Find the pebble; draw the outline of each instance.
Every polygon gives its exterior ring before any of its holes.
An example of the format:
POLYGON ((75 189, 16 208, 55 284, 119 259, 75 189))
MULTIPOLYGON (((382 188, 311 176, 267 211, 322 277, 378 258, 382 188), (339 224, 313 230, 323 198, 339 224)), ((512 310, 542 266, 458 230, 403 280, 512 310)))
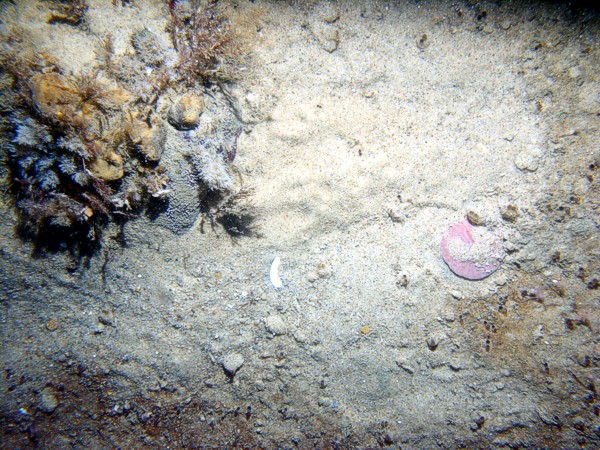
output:
POLYGON ((483 220, 482 219, 478 214, 473 211, 469 211, 467 214, 467 218, 470 223, 475 226, 478 226, 483 224, 483 220))
POLYGON ((57 408, 58 404, 58 400, 52 388, 46 386, 41 392, 41 397, 39 406, 39 410, 45 413, 50 414, 57 408))
POLYGON ((105 310, 101 310, 100 314, 98 316, 98 321, 102 324, 106 326, 113 326, 114 322, 114 315, 112 311, 103 309, 105 310))
POLYGON ((508 281, 508 279, 505 273, 501 273, 495 278, 494 283, 498 286, 504 286, 508 281))
POLYGON ((331 276, 332 272, 331 268, 325 263, 321 262, 316 265, 316 271, 317 275, 321 278, 327 278, 331 276))
POLYGON ((313 33, 319 43, 321 47, 329 53, 333 53, 338 47, 340 40, 339 31, 337 27, 338 26, 326 24, 318 22, 313 27, 313 33))
POLYGON ((397 287, 401 288, 405 288, 408 286, 409 282, 408 273, 403 271, 402 271, 397 274, 396 281, 396 283, 397 287))
POLYGON ((585 178, 581 178, 579 179, 573 183, 573 188, 572 190, 575 195, 584 195, 588 192, 589 186, 589 181, 585 178))
POLYGON ((426 49, 430 44, 430 40, 427 34, 422 34, 417 41, 416 44, 419 49, 422 50, 426 49))
POLYGON ((456 299, 459 300, 463 298, 463 294, 459 291, 455 290, 451 291, 450 292, 451 296, 456 299))
POLYGON ((293 336, 295 341, 300 344, 303 344, 308 342, 308 338, 305 333, 300 332, 296 332, 293 336))
POLYGON ((568 74, 570 78, 575 79, 579 77, 583 74, 582 70, 578 67, 576 66, 574 66, 568 69, 568 74))
POLYGON ((402 369, 411 375, 414 374, 415 370, 412 365, 409 364, 405 359, 401 358, 400 358, 396 360, 396 364, 402 369))
POLYGON ((501 215, 504 220, 510 222, 514 222, 519 216, 519 212, 517 207, 511 204, 508 205, 501 209, 501 215))
POLYGON ((340 17, 340 13, 338 8, 334 5, 330 4, 324 4, 320 9, 319 14, 318 14, 321 19, 328 23, 333 23, 337 21, 340 17))
POLYGON ((479 417, 474 419, 473 420, 474 423, 470 426, 470 429, 474 432, 480 429, 484 426, 485 422, 485 418, 482 416, 479 417))
POLYGON ((287 328, 285 323, 281 317, 277 315, 271 315, 265 319, 265 324, 268 332, 275 336, 285 335, 287 332, 287 328))
POLYGON ((392 222, 397 223, 402 223, 406 220, 406 215, 403 211, 398 209, 390 208, 388 211, 388 216, 392 222))
POLYGON ((203 97, 193 94, 185 94, 174 102, 168 112, 168 121, 172 126, 178 130, 190 130, 195 128, 199 125, 200 117, 204 109, 205 103, 203 97))
POLYGON ((461 360, 455 357, 453 357, 448 364, 448 366, 451 370, 456 371, 462 370, 466 367, 465 366, 461 360))
POLYGON ((435 335, 430 335, 426 340, 427 345, 430 351, 435 351, 438 347, 442 339, 442 337, 434 334, 435 335))
POLYGON ((320 396, 318 400, 318 405, 324 407, 331 407, 333 403, 333 401, 330 397, 320 396))
POLYGON ((510 19, 506 18, 500 21, 500 25, 503 30, 507 30, 513 25, 510 19))
POLYGON ((515 158, 514 163, 517 168, 522 171, 534 172, 538 169, 539 165, 539 156, 538 152, 533 151, 529 153, 525 152, 521 153, 515 158))
POLYGON ((455 321, 455 316, 453 311, 452 310, 448 310, 441 313, 441 315, 437 318, 438 322, 444 322, 451 323, 455 321))
POLYGON ((244 363, 244 357, 240 354, 236 352, 228 354, 224 356, 221 362, 222 367, 229 376, 233 377, 241 367, 244 363))

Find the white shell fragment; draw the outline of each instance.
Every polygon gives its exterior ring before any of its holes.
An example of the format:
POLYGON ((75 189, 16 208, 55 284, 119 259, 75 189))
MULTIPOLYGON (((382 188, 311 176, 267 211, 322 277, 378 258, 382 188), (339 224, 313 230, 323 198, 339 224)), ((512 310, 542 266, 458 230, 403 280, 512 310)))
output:
POLYGON ((280 288, 282 287, 282 283, 281 279, 279 275, 279 267, 281 262, 279 257, 275 257, 271 265, 270 272, 270 278, 271 282, 275 288, 280 288))

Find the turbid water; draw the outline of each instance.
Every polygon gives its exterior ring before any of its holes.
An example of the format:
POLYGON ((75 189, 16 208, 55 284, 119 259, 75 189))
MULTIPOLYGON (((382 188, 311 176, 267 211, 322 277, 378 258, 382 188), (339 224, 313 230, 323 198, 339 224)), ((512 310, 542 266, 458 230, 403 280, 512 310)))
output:
POLYGON ((4 448, 460 448, 597 448, 600 410, 597 404, 600 254, 598 239, 600 112, 600 25, 596 12, 543 2, 305 2, 255 1, 192 2, 87 0, 78 2, 40 1, 5 2, 3 7, 2 132, 4 187, 1 232, 1 429, 4 448), (442 239, 459 222, 475 237, 450 244, 450 254, 476 272, 461 273, 443 258, 442 239), (488 271, 478 280, 467 279, 482 268, 488 271))

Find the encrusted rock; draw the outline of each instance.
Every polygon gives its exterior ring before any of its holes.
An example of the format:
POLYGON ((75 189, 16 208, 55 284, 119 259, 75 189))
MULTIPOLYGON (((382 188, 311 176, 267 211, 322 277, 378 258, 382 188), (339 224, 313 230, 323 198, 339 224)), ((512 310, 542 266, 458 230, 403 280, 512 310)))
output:
POLYGON ((38 111, 43 115, 54 119, 58 119, 65 115, 73 115, 73 105, 77 104, 79 98, 75 87, 68 79, 57 73, 41 73, 32 77, 29 82, 29 86, 32 92, 33 100, 38 111))
POLYGON ((158 162, 161 158, 164 147, 166 136, 164 128, 160 119, 154 116, 149 123, 143 119, 142 115, 138 113, 130 114, 129 120, 126 124, 125 128, 128 136, 132 143, 136 146, 139 151, 148 162, 158 162))
POLYGON ((165 51, 157 35, 146 28, 133 33, 131 40, 133 46, 139 58, 145 63, 151 66, 158 66, 165 60, 165 51))
POLYGON ((32 94, 32 99, 38 112, 45 117, 64 122, 71 121, 87 128, 95 125, 106 109, 118 110, 132 97, 131 93, 119 87, 111 87, 97 79, 84 76, 68 78, 57 73, 39 73, 30 79, 29 84, 32 94), (97 91, 94 96, 85 92, 92 88, 97 91), (77 83, 82 80, 89 80, 82 86, 77 83), (86 97, 91 96, 93 101, 86 97))
POLYGON ((203 97, 193 94, 185 94, 175 101, 169 110, 168 115, 168 121, 172 126, 178 130, 188 130, 196 128, 199 125, 200 117, 204 109, 205 103, 203 97))
POLYGON ((112 151, 96 159, 89 165, 90 172, 96 177, 106 181, 114 181, 122 178, 124 174, 124 162, 122 156, 112 151))

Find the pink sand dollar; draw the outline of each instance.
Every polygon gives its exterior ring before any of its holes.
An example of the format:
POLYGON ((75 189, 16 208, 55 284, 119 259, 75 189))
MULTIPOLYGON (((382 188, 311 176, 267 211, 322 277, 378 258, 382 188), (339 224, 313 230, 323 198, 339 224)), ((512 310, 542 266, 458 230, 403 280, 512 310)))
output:
POLYGON ((464 218, 462 222, 449 227, 441 242, 442 257, 451 270, 458 276, 471 280, 480 280, 490 275, 499 268, 504 255, 501 240, 498 236, 482 227, 474 228, 468 220, 464 218))

